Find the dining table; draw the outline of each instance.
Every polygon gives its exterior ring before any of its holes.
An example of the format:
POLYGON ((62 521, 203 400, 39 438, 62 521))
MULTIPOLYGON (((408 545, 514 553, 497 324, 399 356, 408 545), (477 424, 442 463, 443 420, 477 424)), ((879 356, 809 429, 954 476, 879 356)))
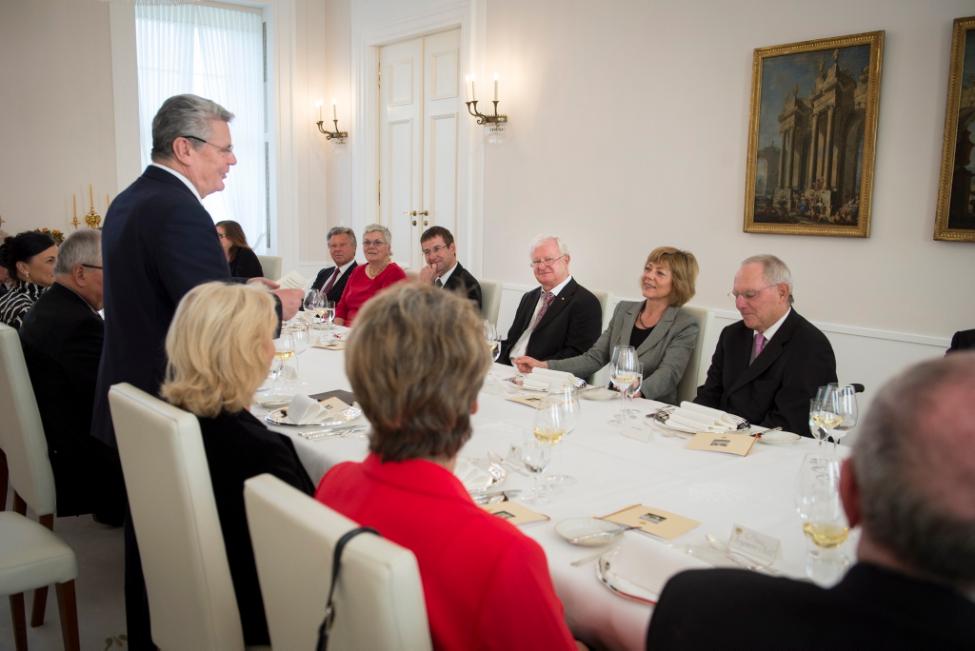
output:
MULTIPOLYGON (((555 447, 546 472, 569 480, 560 482, 546 502, 525 505, 548 519, 523 525, 520 529, 544 548, 553 583, 564 608, 566 620, 575 637, 593 648, 643 650, 653 604, 630 599, 610 589, 599 579, 600 552, 625 556, 631 568, 635 562, 655 573, 660 581, 680 570, 725 565, 805 580, 807 545, 796 509, 797 476, 805 455, 826 451, 807 437, 781 444, 765 444, 759 439, 746 456, 688 449, 689 439, 645 416, 667 406, 651 400, 633 399, 629 406, 637 413, 622 426, 611 422, 622 406, 603 391, 591 393, 603 400, 587 400, 583 391, 575 427, 555 447), (555 530, 559 524, 571 518, 601 517, 637 504, 674 513, 699 523, 689 531, 668 541, 637 530, 623 532, 611 546, 598 549, 571 544, 555 530), (764 535, 778 543, 773 562, 759 565, 724 548, 735 528, 764 535)), ((533 477, 518 461, 517 448, 530 434, 536 410, 513 400, 524 393, 511 381, 516 369, 495 363, 480 390, 471 438, 459 452, 459 460, 482 464, 493 461, 504 468, 504 479, 490 489, 517 491, 529 487, 533 477)), ((313 345, 296 357, 298 367, 284 389, 309 395, 334 390, 351 390, 345 371, 343 345, 349 331, 337 327, 320 335, 331 349, 313 345)), ((307 438, 318 426, 270 425, 292 439, 299 458, 315 484, 335 463, 363 460, 368 452, 365 433, 307 438)), ((252 411, 260 418, 272 413, 256 404, 252 411)), ((850 550, 855 543, 855 535, 844 544, 850 550)), ((849 454, 842 445, 835 455, 849 454)))

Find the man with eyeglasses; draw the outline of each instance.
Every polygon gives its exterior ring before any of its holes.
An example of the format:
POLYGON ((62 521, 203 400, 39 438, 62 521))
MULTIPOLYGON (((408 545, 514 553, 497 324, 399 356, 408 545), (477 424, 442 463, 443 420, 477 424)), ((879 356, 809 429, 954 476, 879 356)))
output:
POLYGON ((511 365, 511 360, 526 355, 541 361, 574 357, 587 351, 597 339, 601 333, 602 311, 598 299, 589 291, 574 280, 569 271, 570 256, 567 246, 557 236, 540 236, 535 238, 530 248, 530 265, 540 286, 522 296, 506 340, 502 344, 499 362, 511 365))
POLYGON ((310 288, 322 292, 333 303, 337 303, 341 297, 350 275, 357 266, 355 259, 357 247, 357 241, 354 231, 350 228, 343 226, 335 226, 328 231, 326 241, 329 253, 334 265, 321 269, 310 288))
POLYGON ((732 297, 743 320, 723 328, 704 385, 699 387, 695 402, 741 416, 754 425, 777 427, 806 436, 811 436, 808 424, 809 404, 818 387, 837 381, 835 357, 829 341, 821 331, 795 311, 791 274, 784 262, 772 255, 757 255, 744 260, 735 276, 732 297))
POLYGON ((479 311, 482 304, 481 288, 475 277, 458 262, 454 238, 449 230, 441 226, 431 226, 421 236, 421 249, 428 264, 419 271, 419 280, 462 294, 474 303, 479 311))

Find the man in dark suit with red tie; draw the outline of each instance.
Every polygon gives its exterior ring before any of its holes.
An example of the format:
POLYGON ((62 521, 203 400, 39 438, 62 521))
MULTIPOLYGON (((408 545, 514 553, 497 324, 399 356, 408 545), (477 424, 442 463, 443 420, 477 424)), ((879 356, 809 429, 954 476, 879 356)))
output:
POLYGON ((541 361, 574 357, 587 351, 601 334, 602 309, 596 296, 575 281, 569 273, 570 256, 568 249, 559 237, 551 236, 538 236, 530 247, 530 265, 540 286, 522 297, 506 339, 502 344, 499 362, 509 364, 516 358, 526 355, 541 361))
POLYGON ((829 341, 821 331, 795 311, 791 273, 783 261, 773 255, 757 255, 744 260, 735 277, 732 294, 742 320, 726 327, 720 335, 705 382, 698 390, 695 402, 743 417, 752 424, 783 429, 806 436, 811 436, 808 425, 809 402, 819 386, 837 381, 835 357, 829 341))
POLYGON ((355 259, 357 244, 356 236, 352 229, 342 226, 335 226, 328 231, 326 240, 330 256, 335 265, 321 269, 310 288, 324 293, 327 298, 334 303, 338 303, 352 270, 357 266, 355 259))
POLYGON ((647 650, 696 649, 912 649, 975 649, 975 469, 975 352, 961 352, 913 366, 881 388, 860 424, 851 457, 842 463, 838 492, 850 528, 861 527, 856 562, 837 585, 827 589, 808 582, 737 569, 706 569, 678 573, 666 584, 653 613, 647 637, 647 650))

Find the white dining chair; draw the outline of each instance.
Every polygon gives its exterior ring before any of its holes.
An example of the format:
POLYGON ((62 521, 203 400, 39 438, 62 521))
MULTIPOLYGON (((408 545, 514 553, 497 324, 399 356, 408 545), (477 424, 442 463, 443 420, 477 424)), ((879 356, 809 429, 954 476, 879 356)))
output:
POLYGON ((13 513, 4 513, 0 533, 0 593, 9 595, 15 633, 19 646, 22 632, 26 646, 26 630, 24 626, 23 590, 35 589, 31 620, 31 627, 43 625, 46 606, 47 586, 56 582, 59 605, 62 613, 62 632, 66 647, 77 648, 78 633, 74 585, 77 569, 74 553, 52 533, 56 503, 55 484, 40 416, 17 331, 0 323, 0 413, 4 414, 5 426, 0 429, 0 445, 6 457, 10 486, 13 490, 13 513), (25 518, 28 507, 38 516, 37 524, 25 518))
POLYGON ((153 642, 163 650, 180 649, 236 650, 244 648, 241 623, 198 422, 195 416, 154 397, 128 384, 116 384, 110 389, 109 400, 130 508, 147 588, 153 642))
POLYGON ((492 324, 496 324, 500 305, 501 291, 501 284, 495 281, 481 280, 479 284, 481 288, 482 297, 481 312, 483 318, 492 324))
POLYGON ((705 331, 708 320, 708 309, 700 307, 684 305, 681 309, 691 315, 697 322, 699 326, 698 337, 693 351, 683 376, 678 385, 678 404, 682 401, 691 401, 696 397, 700 376, 699 368, 701 363, 702 351, 706 337, 705 331))
MULTIPOLYGON (((247 515, 272 644, 275 649, 314 649, 324 614, 332 574, 332 552, 336 542, 344 533, 356 527, 355 523, 275 477, 265 474, 246 480, 244 493, 247 515)), ((373 649, 421 651, 432 648, 423 593, 416 559, 410 551, 375 535, 367 534, 353 537, 343 551, 341 572, 334 596, 335 619, 329 640, 329 649, 373 649)))
POLYGON ((282 257, 278 256, 259 255, 257 256, 262 268, 264 277, 275 281, 282 277, 282 257))

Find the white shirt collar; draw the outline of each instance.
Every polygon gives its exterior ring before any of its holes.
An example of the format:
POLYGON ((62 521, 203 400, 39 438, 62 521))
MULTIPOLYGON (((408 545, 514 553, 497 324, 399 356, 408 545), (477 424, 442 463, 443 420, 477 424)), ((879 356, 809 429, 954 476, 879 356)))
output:
POLYGON ((350 266, 356 262, 354 258, 343 265, 337 267, 339 276, 340 278, 350 266))
POLYGON ((166 171, 170 173, 183 182, 192 192, 197 199, 202 203, 202 197, 189 179, 179 172, 174 169, 164 165, 153 162, 150 162, 150 165, 166 171))
MULTIPOLYGON (((792 311, 790 307, 784 315, 776 322, 771 326, 765 330, 763 334, 767 343, 771 340, 792 311)), ((758 331, 753 331, 753 335, 757 335, 758 331)))
MULTIPOLYGON (((556 286, 551 290, 554 296, 558 296, 561 292, 572 279, 572 275, 568 275, 566 279, 556 286)), ((540 288, 543 295, 545 291, 544 288, 540 288)))
POLYGON ((440 276, 439 275, 439 279, 442 285, 446 285, 447 281, 452 274, 456 269, 459 263, 455 262, 455 265, 445 272, 440 276))

